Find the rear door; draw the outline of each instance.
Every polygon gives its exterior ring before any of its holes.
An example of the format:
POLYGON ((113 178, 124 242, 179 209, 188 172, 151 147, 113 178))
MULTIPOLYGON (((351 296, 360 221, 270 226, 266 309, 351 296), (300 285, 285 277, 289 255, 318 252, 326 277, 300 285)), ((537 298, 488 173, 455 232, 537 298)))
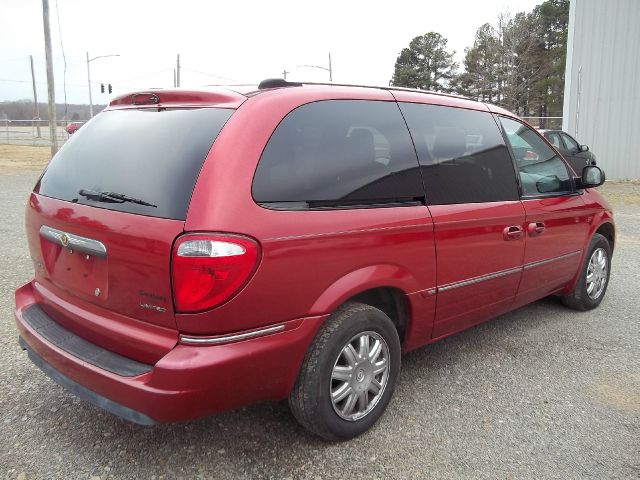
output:
POLYGON ((568 167, 564 162, 546 143, 539 134, 524 124, 512 118, 500 117, 500 121, 510 145, 526 145, 528 150, 536 153, 533 159, 519 155, 520 149, 513 148, 514 157, 520 178, 522 191, 522 201, 526 214, 525 228, 526 232, 526 243, 522 279, 518 292, 516 305, 523 305, 555 292, 573 278, 580 264, 581 256, 589 225, 589 215, 585 214, 584 203, 580 194, 575 191, 568 167))
POLYGON ((175 329, 171 289, 170 260, 173 241, 182 231, 193 188, 203 162, 214 140, 233 110, 212 108, 162 109, 155 107, 144 109, 123 109, 102 112, 69 139, 47 168, 32 194, 27 210, 27 230, 31 255, 36 266, 36 285, 42 303, 52 316, 70 318, 78 308, 98 312, 114 321, 123 316, 175 329))
POLYGON ((472 110, 414 103, 400 103, 418 153, 428 203, 434 223, 437 263, 437 306, 433 337, 440 337, 465 328, 507 311, 514 300, 521 274, 524 245, 523 223, 525 215, 519 196, 514 167, 499 129, 490 113, 472 110))

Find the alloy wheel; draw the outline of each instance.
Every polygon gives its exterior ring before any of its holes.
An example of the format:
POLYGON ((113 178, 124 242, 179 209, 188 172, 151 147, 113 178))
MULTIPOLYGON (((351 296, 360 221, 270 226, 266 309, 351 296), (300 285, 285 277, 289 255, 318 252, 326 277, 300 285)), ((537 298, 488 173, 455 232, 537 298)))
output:
POLYGON ((605 288, 608 278, 608 260, 606 251, 602 248, 597 248, 592 254, 589 261, 586 278, 586 291, 590 299, 595 300, 601 296, 605 288))
POLYGON ((344 346, 335 361, 332 371, 330 382, 330 396, 333 408, 337 415, 348 421, 356 421, 368 415, 375 407, 384 393, 388 380, 390 368, 390 355, 388 345, 382 336, 376 332, 368 331, 356 335, 344 346))

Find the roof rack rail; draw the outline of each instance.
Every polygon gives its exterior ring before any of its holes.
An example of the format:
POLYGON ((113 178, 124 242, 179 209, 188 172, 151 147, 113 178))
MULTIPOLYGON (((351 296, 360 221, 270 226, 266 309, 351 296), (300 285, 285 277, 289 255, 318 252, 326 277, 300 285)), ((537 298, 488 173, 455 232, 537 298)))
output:
POLYGON ((463 99, 472 101, 476 101, 474 99, 460 95, 440 92, 403 87, 387 86, 372 85, 350 84, 346 84, 323 82, 300 82, 304 85, 316 85, 339 86, 352 87, 375 88, 392 91, 404 91, 411 92, 434 95, 450 97, 463 99))
POLYGON ((330 86, 350 87, 373 88, 391 91, 403 91, 457 98, 472 101, 478 101, 474 99, 460 95, 434 91, 392 86, 363 85, 359 84, 348 84, 329 82, 289 82, 284 79, 276 78, 263 80, 258 86, 258 90, 270 88, 293 87, 297 87, 305 85, 330 86))
POLYGON ((416 89, 412 88, 400 87, 395 87, 389 86, 387 87, 379 87, 387 90, 402 91, 412 92, 419 93, 434 95, 456 98, 472 101, 478 101, 472 98, 457 94, 427 90, 416 89))
POLYGON ((284 79, 280 78, 271 78, 263 80, 259 83, 258 88, 260 90, 272 88, 291 87, 297 87, 302 86, 302 83, 296 82, 289 82, 284 79))

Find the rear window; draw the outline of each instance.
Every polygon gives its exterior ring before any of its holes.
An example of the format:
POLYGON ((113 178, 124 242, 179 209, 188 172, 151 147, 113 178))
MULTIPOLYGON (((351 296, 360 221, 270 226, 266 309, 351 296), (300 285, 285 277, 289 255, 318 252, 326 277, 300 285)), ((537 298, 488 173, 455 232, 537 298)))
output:
POLYGON ((229 109, 198 108, 165 110, 148 109, 104 111, 72 136, 52 160, 40 181, 38 194, 76 203, 141 215, 181 220, 185 219, 193 189, 204 160, 215 139, 233 112, 229 109), (122 195, 148 204, 122 200, 122 195), (118 198, 98 195, 112 193, 118 198))

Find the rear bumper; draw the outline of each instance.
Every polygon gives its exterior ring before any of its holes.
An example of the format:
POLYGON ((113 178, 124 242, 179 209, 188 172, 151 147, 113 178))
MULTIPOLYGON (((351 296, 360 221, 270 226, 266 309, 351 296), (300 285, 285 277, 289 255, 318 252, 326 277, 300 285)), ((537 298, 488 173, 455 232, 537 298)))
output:
POLYGON ((123 405, 117 403, 86 388, 58 371, 40 357, 26 342, 22 337, 19 337, 19 343, 23 350, 26 350, 31 361, 49 377, 57 383, 80 398, 122 418, 141 425, 152 425, 158 423, 146 415, 123 405))
POLYGON ((55 381, 78 396, 116 415, 139 424, 148 425, 158 422, 184 421, 262 401, 285 398, 289 394, 307 349, 325 316, 313 317, 287 322, 285 330, 264 336, 219 345, 201 346, 178 344, 156 363, 148 372, 133 376, 119 375, 99 366, 99 362, 81 358, 58 346, 55 339, 45 336, 25 318, 25 312, 37 302, 31 293, 31 285, 27 284, 16 292, 16 308, 15 313, 21 344, 33 362, 55 381))

